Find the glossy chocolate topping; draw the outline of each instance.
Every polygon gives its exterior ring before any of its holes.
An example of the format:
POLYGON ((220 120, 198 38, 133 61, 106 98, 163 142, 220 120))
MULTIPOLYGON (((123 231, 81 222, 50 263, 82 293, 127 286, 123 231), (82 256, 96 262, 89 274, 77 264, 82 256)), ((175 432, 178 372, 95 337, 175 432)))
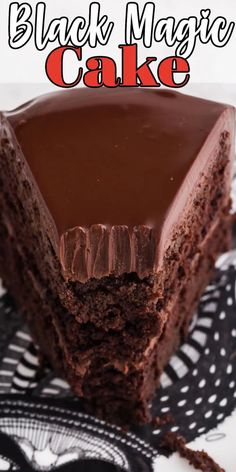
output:
POLYGON ((226 107, 220 104, 169 91, 161 91, 142 89, 77 89, 46 95, 30 102, 7 115, 18 141, 56 226, 61 242, 61 257, 64 270, 83 281, 92 276, 98 277, 112 271, 119 273, 138 269, 141 259, 150 259, 147 270, 151 269, 156 250, 156 239, 160 234, 163 223, 176 196, 214 125, 226 107), (137 260, 130 238, 136 239, 134 245, 139 255, 137 260), (86 254, 86 247, 90 260, 86 254))

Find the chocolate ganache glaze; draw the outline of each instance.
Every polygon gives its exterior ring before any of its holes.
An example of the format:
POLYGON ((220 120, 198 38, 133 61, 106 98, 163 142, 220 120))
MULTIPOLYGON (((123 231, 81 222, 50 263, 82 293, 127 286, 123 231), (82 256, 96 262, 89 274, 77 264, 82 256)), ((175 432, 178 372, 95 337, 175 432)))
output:
POLYGON ((160 249, 170 232, 170 228, 175 223, 184 207, 196 181, 196 177, 207 164, 222 130, 222 125, 230 108, 224 105, 173 92, 148 89, 87 89, 83 88, 55 93, 40 97, 7 114, 15 135, 55 225, 58 242, 58 250, 65 277, 83 282, 89 278, 135 271, 141 278, 156 270, 160 256, 160 249))

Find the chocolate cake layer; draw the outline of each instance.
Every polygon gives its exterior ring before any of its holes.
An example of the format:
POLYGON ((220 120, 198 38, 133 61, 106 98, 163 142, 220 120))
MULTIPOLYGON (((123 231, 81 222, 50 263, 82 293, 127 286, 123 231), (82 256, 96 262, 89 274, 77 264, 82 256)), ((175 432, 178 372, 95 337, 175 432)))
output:
POLYGON ((128 272, 135 272, 141 277, 146 276, 160 265, 165 245, 195 183, 196 178, 208 164, 223 123, 228 120, 227 128, 231 126, 232 111, 223 105, 167 91, 128 89, 104 89, 99 90, 83 89, 42 97, 23 106, 8 115, 8 119, 14 129, 16 137, 50 213, 55 232, 53 240, 60 238, 59 250, 56 243, 55 250, 59 252, 66 278, 84 282, 92 277, 98 278, 113 273, 117 275, 128 272))
POLYGON ((84 399, 89 409, 114 421, 147 421, 148 406, 164 366, 187 332, 189 322, 201 294, 211 276, 217 256, 229 246, 231 222, 229 215, 233 149, 233 111, 230 107, 170 92, 154 92, 149 90, 103 91, 80 90, 55 94, 36 100, 1 118, 0 130, 1 136, 0 163, 2 171, 0 178, 1 200, 0 233, 0 274, 25 316, 35 339, 52 364, 70 383, 74 391, 84 399), (96 173, 102 178, 102 192, 95 186, 93 195, 91 181, 96 173), (133 143, 122 148, 124 128, 133 143), (111 133, 119 145, 119 154, 111 146, 111 133), (139 200, 130 198, 136 181, 139 200), (108 132, 97 143, 95 138, 102 129, 108 132), (145 123, 150 125, 156 138, 150 143, 149 129, 145 123), (96 194, 96 207, 91 204, 96 194), (117 218, 123 212, 124 220, 117 218), (174 179, 169 180, 169 171, 174 179))

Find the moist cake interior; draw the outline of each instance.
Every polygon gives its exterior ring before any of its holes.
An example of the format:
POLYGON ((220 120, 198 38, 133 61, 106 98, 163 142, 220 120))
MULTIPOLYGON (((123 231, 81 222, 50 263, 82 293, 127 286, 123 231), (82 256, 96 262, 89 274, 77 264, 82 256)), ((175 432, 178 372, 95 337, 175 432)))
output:
POLYGON ((82 90, 55 94, 41 98, 1 117, 0 185, 1 199, 0 232, 0 273, 6 286, 15 299, 30 328, 34 338, 55 369, 66 378, 75 393, 81 397, 89 411, 115 422, 144 422, 149 420, 149 404, 165 365, 186 335, 191 318, 203 291, 212 276, 216 257, 228 248, 231 241, 230 192, 233 152, 233 110, 229 107, 175 93, 140 90, 116 91, 93 91, 82 90))

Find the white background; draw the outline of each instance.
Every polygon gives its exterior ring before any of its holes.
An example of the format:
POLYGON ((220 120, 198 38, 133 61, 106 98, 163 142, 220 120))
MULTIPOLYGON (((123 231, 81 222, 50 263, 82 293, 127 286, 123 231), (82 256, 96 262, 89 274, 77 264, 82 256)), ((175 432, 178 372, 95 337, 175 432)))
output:
MULTIPOLYGON (((11 0, 0 0, 0 60, 1 66, 0 83, 12 83, 27 82, 39 83, 48 81, 45 72, 45 60, 50 51, 55 48, 57 44, 48 46, 46 50, 39 52, 34 46, 33 40, 23 48, 18 50, 11 50, 8 44, 8 13, 11 0)), ((230 41, 224 48, 217 48, 210 44, 205 45, 198 43, 194 53, 189 60, 191 69, 191 82, 201 82, 236 83, 236 27, 230 41)), ((228 21, 236 21, 236 0, 153 0, 156 5, 156 20, 164 17, 173 16, 178 20, 193 15, 199 17, 200 9, 211 9, 213 18, 217 16, 225 16, 228 21)), ((117 46, 124 41, 124 22, 127 0, 100 0, 101 8, 101 14, 107 14, 110 20, 116 23, 108 45, 93 49, 87 46, 83 47, 83 55, 85 59, 92 56, 101 54, 113 57, 116 61, 120 62, 120 51, 117 46)), ((66 16, 72 19, 77 16, 88 17, 89 0, 45 0, 47 8, 46 21, 47 25, 54 17, 66 16)), ((139 50, 139 60, 144 60, 148 54, 162 59, 166 56, 173 54, 174 50, 161 43, 155 43, 151 49, 145 49, 140 41, 139 50)), ((39 0, 30 0, 29 2, 33 8, 39 0)), ((135 0, 142 7, 147 0, 135 0)))

